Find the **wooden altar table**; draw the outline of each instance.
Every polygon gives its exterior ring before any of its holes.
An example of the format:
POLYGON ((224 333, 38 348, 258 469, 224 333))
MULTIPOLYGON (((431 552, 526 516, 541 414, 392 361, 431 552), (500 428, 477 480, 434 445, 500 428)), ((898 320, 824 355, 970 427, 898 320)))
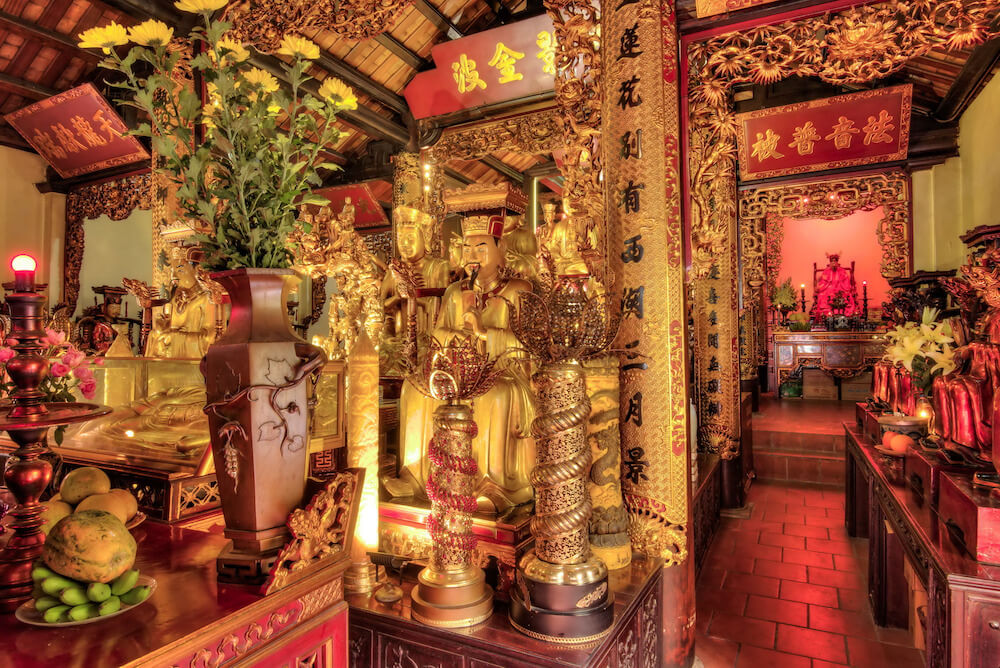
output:
POLYGON ((857 375, 883 357, 885 346, 882 333, 874 332, 827 331, 794 332, 790 331, 775 331, 773 335, 773 357, 778 388, 794 372, 800 368, 818 368, 830 375, 840 378, 849 378, 857 375))
POLYGON ((908 594, 904 574, 904 561, 908 561, 929 596, 925 617, 926 663, 927 668, 996 668, 1000 649, 1000 568, 977 562, 957 545, 947 527, 928 504, 918 497, 903 478, 901 460, 880 455, 856 424, 844 423, 847 439, 845 523, 850 536, 869 538, 869 599, 876 624, 904 626, 908 613, 908 594))
POLYGON ((314 668, 343 668, 347 662, 347 605, 343 600, 342 572, 350 563, 346 559, 266 597, 245 586, 217 583, 215 559, 226 541, 221 535, 179 528, 148 521, 133 530, 138 546, 137 569, 157 580, 157 588, 149 600, 131 612, 82 626, 43 629, 21 623, 11 614, 0 616, 0 665, 4 668, 87 668, 199 666, 310 666, 314 668))

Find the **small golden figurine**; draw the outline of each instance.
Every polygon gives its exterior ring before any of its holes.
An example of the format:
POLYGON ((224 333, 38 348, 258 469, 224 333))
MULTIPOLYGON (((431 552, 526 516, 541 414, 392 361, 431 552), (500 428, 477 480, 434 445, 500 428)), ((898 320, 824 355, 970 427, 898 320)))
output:
POLYGON ((555 220, 555 203, 546 203, 543 207, 544 218, 546 225, 543 243, 554 261, 556 274, 560 276, 582 276, 591 274, 580 252, 581 245, 580 238, 575 227, 575 221, 570 215, 564 214, 559 220, 555 220))
POLYGON ((198 283, 195 267, 188 257, 188 249, 178 246, 171 249, 170 262, 175 283, 169 299, 153 322, 153 327, 148 338, 145 357, 201 359, 216 336, 215 308, 210 292, 198 283))

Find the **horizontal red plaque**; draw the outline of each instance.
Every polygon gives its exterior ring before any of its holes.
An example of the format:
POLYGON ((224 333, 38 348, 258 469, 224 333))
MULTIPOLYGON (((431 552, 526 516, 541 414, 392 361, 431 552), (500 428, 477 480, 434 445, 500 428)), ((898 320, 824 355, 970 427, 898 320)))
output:
POLYGON ((696 0, 696 15, 700 18, 743 9, 775 2, 777 0, 696 0))
POLYGON ((117 166, 130 164, 150 159, 150 155, 136 138, 127 134, 128 128, 118 115, 92 85, 88 83, 43 100, 6 115, 6 119, 64 179, 117 166))
POLYGON ((912 86, 904 85, 856 93, 744 113, 737 115, 740 179, 746 181, 800 173, 906 159, 908 149, 912 86))
POLYGON ((385 226, 389 225, 388 217, 367 183, 344 186, 336 186, 315 191, 317 194, 331 201, 329 205, 333 213, 337 214, 341 213, 347 204, 348 197, 355 210, 355 228, 360 229, 385 226))
POLYGON ((413 116, 419 119, 530 96, 554 90, 556 44, 552 20, 544 14, 533 18, 436 45, 430 53, 437 68, 416 74, 406 88, 404 94, 413 116))

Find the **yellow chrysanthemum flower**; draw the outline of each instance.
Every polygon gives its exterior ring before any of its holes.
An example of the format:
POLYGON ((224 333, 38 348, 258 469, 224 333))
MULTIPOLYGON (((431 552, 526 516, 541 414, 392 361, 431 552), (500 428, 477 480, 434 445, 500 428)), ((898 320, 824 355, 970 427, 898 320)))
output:
POLYGON ((144 46, 162 46, 168 44, 173 36, 173 29, 167 26, 164 22, 156 20, 150 19, 133 27, 128 30, 128 35, 131 40, 137 44, 144 46))
POLYGON ((294 35, 286 35, 283 39, 280 47, 277 51, 278 54, 285 55, 293 58, 300 57, 310 60, 314 60, 318 58, 320 54, 319 47, 314 43, 306 38, 294 35))
POLYGON ((341 80, 334 77, 327 77, 323 82, 319 90, 319 94, 324 98, 333 100, 340 109, 357 110, 357 99, 351 88, 341 80))
POLYGON ((81 48, 101 48, 105 54, 110 54, 112 48, 121 45, 128 43, 128 34, 126 28, 118 23, 113 22, 105 26, 92 28, 85 31, 78 36, 80 40, 78 46, 81 48))
POLYGON ((216 45, 219 51, 228 51, 222 58, 224 64, 233 63, 233 64, 245 61, 250 58, 250 52, 242 43, 234 39, 227 37, 223 37, 216 45))
POLYGON ((226 5, 229 0, 178 0, 174 3, 176 8, 182 11, 194 13, 213 11, 220 9, 226 5))
POLYGON ((254 67, 247 71, 241 73, 243 80, 253 86, 262 88, 264 92, 271 93, 278 90, 279 84, 276 78, 270 73, 259 68, 254 67))

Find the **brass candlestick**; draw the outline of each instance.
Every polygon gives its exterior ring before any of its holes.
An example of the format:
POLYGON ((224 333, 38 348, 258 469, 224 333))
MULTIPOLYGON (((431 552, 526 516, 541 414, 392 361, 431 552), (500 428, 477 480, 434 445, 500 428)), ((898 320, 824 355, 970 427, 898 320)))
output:
POLYGON ((47 452, 46 435, 49 427, 88 420, 111 412, 110 408, 87 403, 68 402, 46 403, 44 394, 39 388, 48 370, 48 360, 41 355, 43 347, 39 340, 44 336, 44 297, 36 293, 34 279, 35 261, 27 255, 14 258, 15 282, 14 291, 6 298, 12 325, 8 338, 18 341, 13 347, 17 355, 6 362, 6 371, 16 388, 11 394, 9 403, 0 407, 0 430, 6 431, 18 447, 9 457, 4 473, 4 482, 18 504, 11 510, 13 534, 0 554, 0 611, 11 612, 30 597, 33 585, 30 573, 33 562, 38 558, 46 536, 40 531, 42 507, 38 501, 52 478, 52 466, 41 456, 47 452))
POLYGON ((607 633, 613 622, 613 598, 608 587, 608 568, 591 552, 587 534, 592 505, 585 485, 592 454, 586 440, 586 423, 591 408, 580 360, 600 354, 610 345, 618 329, 618 313, 611 307, 607 295, 587 296, 580 278, 562 278, 550 288, 522 295, 516 317, 511 321, 515 335, 541 365, 532 380, 537 394, 539 411, 531 427, 536 443, 536 466, 530 477, 535 490, 535 512, 531 525, 536 547, 523 556, 519 565, 516 586, 511 590, 510 621, 517 629, 530 636, 552 642, 569 643, 589 642, 607 633))
POLYGON ((433 543, 430 564, 419 573, 417 586, 412 593, 412 612, 414 619, 433 626, 456 628, 474 625, 487 619, 492 613, 493 592, 486 583, 483 570, 473 564, 473 554, 477 540, 472 531, 472 514, 477 506, 474 491, 478 469, 472 450, 472 441, 478 430, 470 407, 466 402, 487 392, 501 372, 473 340, 457 338, 444 346, 432 339, 408 378, 420 391, 432 398, 445 401, 434 413, 434 431, 429 450, 431 470, 426 490, 432 504, 427 526, 433 543))

